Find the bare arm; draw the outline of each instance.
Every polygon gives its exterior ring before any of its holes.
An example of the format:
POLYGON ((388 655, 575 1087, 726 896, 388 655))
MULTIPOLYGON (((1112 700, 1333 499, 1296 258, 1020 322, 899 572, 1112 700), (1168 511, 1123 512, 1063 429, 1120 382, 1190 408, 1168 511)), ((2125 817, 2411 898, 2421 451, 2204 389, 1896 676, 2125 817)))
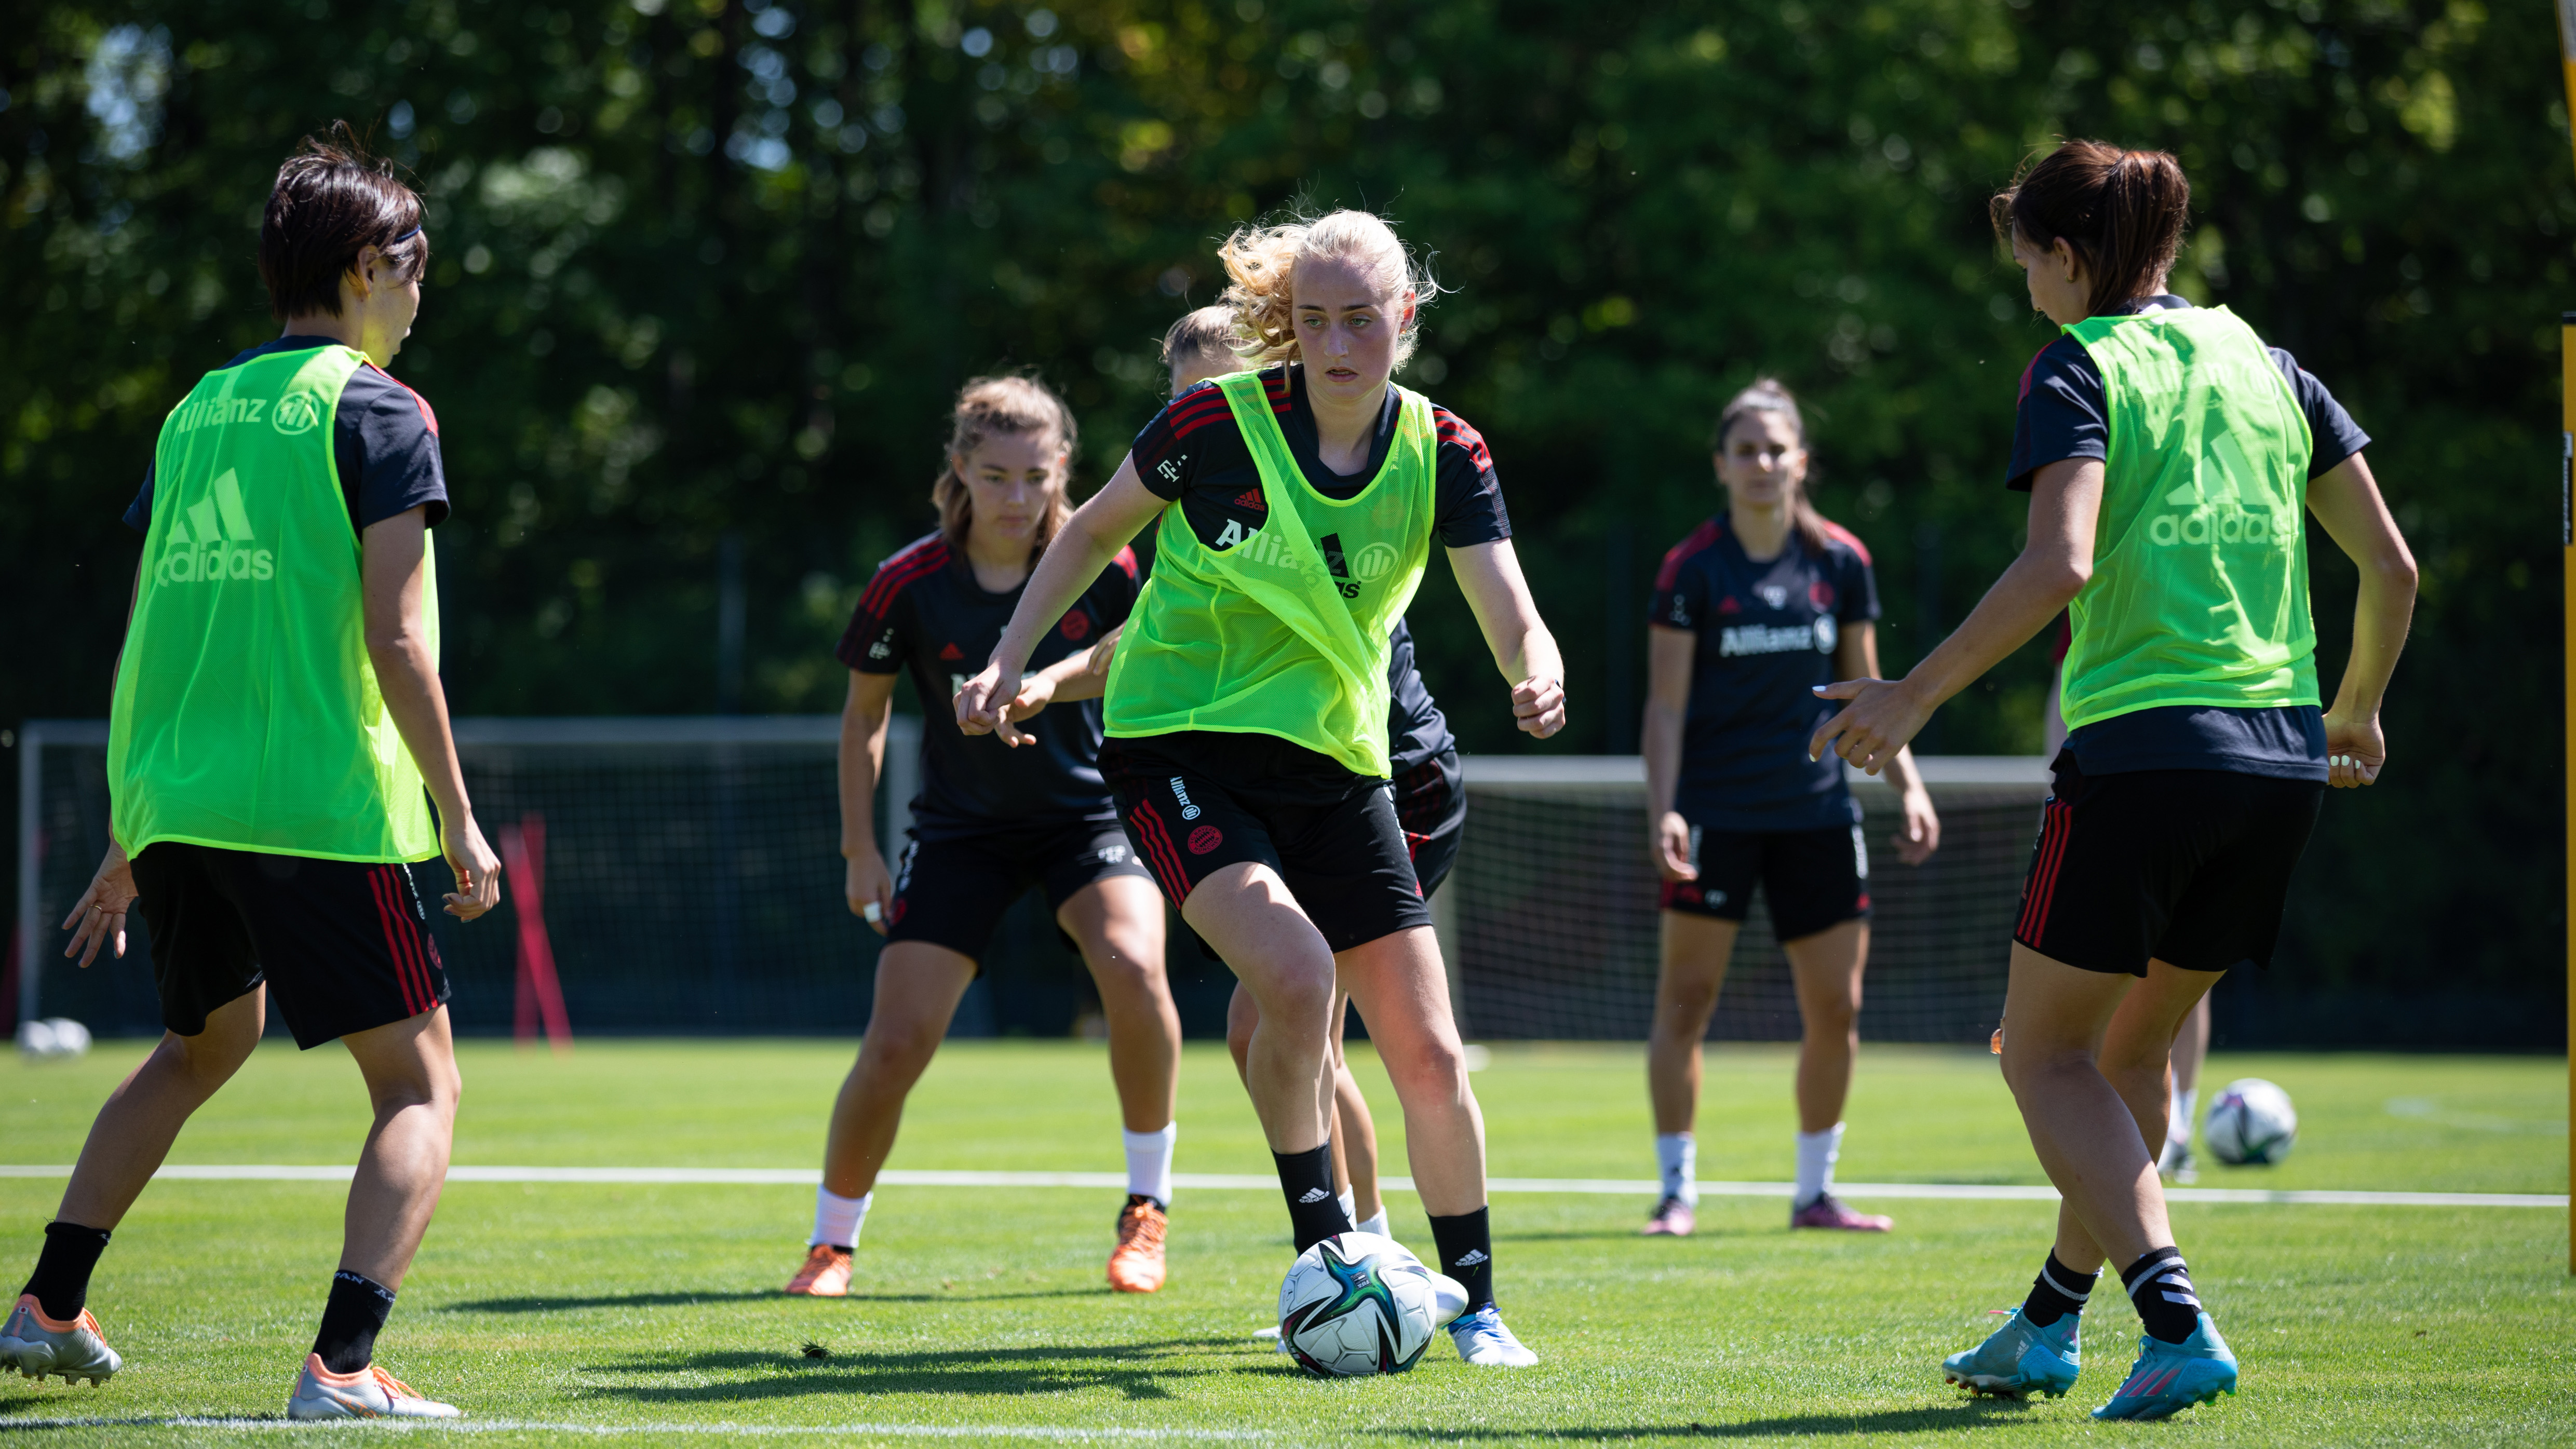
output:
MULTIPOLYGON (((78 965, 84 969, 93 962, 102 946, 112 945, 114 956, 121 959, 126 951, 125 920, 138 894, 131 877, 130 861, 123 844, 114 838, 111 827, 110 844, 91 882, 61 925, 74 933, 63 954, 67 958, 78 955, 78 965)), ((139 560, 129 596, 128 636, 139 597, 143 567, 139 560)), ((121 671, 122 637, 111 680, 121 671)))
POLYGON ((851 912, 867 919, 883 934, 885 913, 890 909, 893 887, 874 828, 874 793, 882 772, 883 755, 897 675, 851 671, 848 693, 840 723, 838 750, 838 787, 842 828, 841 853, 845 859, 845 897, 851 912))
POLYGON ((1556 643, 1539 616, 1508 539, 1448 550, 1453 571, 1505 680, 1511 683, 1513 707, 1519 729, 1545 739, 1560 730, 1565 722, 1562 661, 1556 643))
POLYGON ((2310 484, 2307 507, 2359 571, 2352 649, 2333 704, 2325 714, 2331 785, 2343 789, 2374 783, 2385 762, 2386 748, 2377 717, 2409 628, 2418 579, 2416 563, 2386 506, 2363 456, 2356 453, 2310 484))
POLYGON ((1695 880, 1697 873, 1689 858, 1688 823, 1673 810, 1697 639, 1696 633, 1659 624, 1649 625, 1649 687, 1644 712, 1642 750, 1646 780, 1650 845, 1659 871, 1666 880, 1695 880))
POLYGON ((1008 720, 1009 704, 1019 694, 1024 667, 1039 635, 1078 599, 1116 555, 1165 505, 1141 484, 1131 457, 1125 458, 1109 483, 1079 508, 1041 556, 986 668, 965 683, 953 702, 959 727, 968 735, 995 732, 1014 746, 1029 739, 1008 720))
MULTIPOLYGON (((1910 866, 1919 865, 1938 848, 1940 824, 1926 787, 1906 745, 1889 761, 1886 773, 1899 792, 1903 826, 1891 840, 1898 848, 1900 860, 1910 866)), ((1837 680, 1877 677, 1879 668, 1874 621, 1857 621, 1843 627, 1838 636, 1835 671, 1837 680)))
POLYGON ((430 656, 424 597, 427 523, 423 507, 368 525, 361 537, 362 610, 365 643, 385 706, 422 775, 440 818, 443 852, 456 878, 458 891, 446 894, 446 910, 461 919, 472 920, 497 905, 499 861, 485 842, 467 798, 442 687, 430 656))
POLYGON ((1108 670, 1125 625, 1115 626, 1094 645, 1069 655, 1035 674, 1025 676, 1011 706, 1011 717, 1015 722, 1032 717, 1051 703, 1073 703, 1098 698, 1104 694, 1108 670))
POLYGON ((1850 679, 1819 689, 1820 697, 1850 702, 1811 737, 1810 754, 1818 759, 1829 746, 1844 759, 1875 775, 1907 744, 1935 709, 2043 630, 2090 579, 2103 476, 2100 460, 2068 459, 2042 467, 2034 478, 2027 545, 1960 626, 1900 681, 1850 679))

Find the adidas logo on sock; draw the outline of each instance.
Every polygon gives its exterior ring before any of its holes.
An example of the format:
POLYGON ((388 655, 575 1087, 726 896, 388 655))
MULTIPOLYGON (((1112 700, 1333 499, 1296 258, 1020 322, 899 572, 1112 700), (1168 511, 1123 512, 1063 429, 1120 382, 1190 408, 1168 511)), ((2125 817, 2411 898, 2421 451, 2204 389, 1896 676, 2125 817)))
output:
POLYGON ((1296 1201, 1301 1205, 1311 1205, 1328 1199, 1334 1196, 1329 1189, 1317 1187, 1310 1189, 1296 1201))
POLYGON ((1254 487, 1237 496, 1233 501, 1234 506, 1252 511, 1266 512, 1266 503, 1259 489, 1254 487))
POLYGON ((1453 1267, 1462 1268, 1469 1268, 1489 1262, 1489 1255, 1480 1249, 1472 1249, 1453 1262, 1453 1267))

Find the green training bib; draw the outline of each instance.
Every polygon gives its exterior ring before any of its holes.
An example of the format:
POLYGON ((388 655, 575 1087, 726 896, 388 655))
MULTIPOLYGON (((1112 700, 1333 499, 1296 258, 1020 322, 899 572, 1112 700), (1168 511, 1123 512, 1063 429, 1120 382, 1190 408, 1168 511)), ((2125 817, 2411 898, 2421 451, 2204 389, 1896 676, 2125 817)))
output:
MULTIPOLYGON (((416 861, 439 853, 421 774, 386 711, 364 642, 359 538, 352 525, 333 454, 334 415, 346 381, 365 360, 355 349, 331 346, 265 356, 207 375, 166 420, 157 445, 151 515, 135 609, 117 671, 107 765, 116 837, 131 854, 164 840, 257 852, 369 862, 416 861)), ((438 647, 434 557, 427 561, 424 603, 433 663, 438 647)))
POLYGON ((2064 329, 2082 343, 2102 373, 2108 404, 2108 454, 2091 578, 2070 606, 2073 641, 2064 663, 2061 702, 2069 730, 2137 710, 2166 706, 2277 707, 2318 704, 2303 511, 2313 440, 2296 398, 2257 335, 2223 306, 2090 318, 2064 329))
POLYGON ((1354 498, 1330 499, 1308 484, 1279 428, 1259 373, 1239 373, 1218 380, 1257 467, 1268 522, 1248 528, 1232 520, 1212 543, 1202 544, 1176 501, 1163 509, 1154 568, 1120 644, 1106 688, 1106 734, 1130 738, 1197 730, 1271 734, 1330 756, 1358 774, 1383 777, 1389 773, 1387 662, 1391 627, 1410 603, 1427 563, 1433 514, 1436 438, 1428 400, 1400 387, 1396 434, 1382 468, 1354 498))

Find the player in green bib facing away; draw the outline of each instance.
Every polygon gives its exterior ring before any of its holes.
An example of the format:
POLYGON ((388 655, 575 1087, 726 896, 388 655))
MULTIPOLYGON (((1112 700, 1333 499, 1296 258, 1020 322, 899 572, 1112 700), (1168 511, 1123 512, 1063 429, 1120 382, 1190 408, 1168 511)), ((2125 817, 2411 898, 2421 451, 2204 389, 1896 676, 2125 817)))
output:
POLYGON ((1298 1249, 1353 1227, 1334 1190, 1329 1138, 1336 1084, 1329 1042, 1337 980, 1363 1015, 1406 1115, 1409 1158, 1445 1273, 1466 1288, 1468 1310, 1448 1326, 1465 1361, 1502 1367, 1535 1363, 1494 1308, 1482 1130, 1430 920, 1389 790, 1389 634, 1421 579, 1436 532, 1507 682, 1520 728, 1544 738, 1563 725, 1562 662, 1519 574, 1482 441, 1460 420, 1389 380, 1412 350, 1419 307, 1433 292, 1390 227, 1367 213, 1340 210, 1309 223, 1238 231, 1221 250, 1240 327, 1268 366, 1198 386, 1174 400, 1044 554, 991 661, 956 697, 961 726, 1000 730, 1036 638, 1122 544, 1159 515, 1157 560, 1111 665, 1101 765, 1135 846, 1183 917, 1251 990, 1260 1012, 1246 1058, 1246 1082, 1276 1162, 1298 1249))
POLYGON ((262 1037, 270 989, 300 1047, 341 1039, 361 1070, 375 1114, 351 1184, 344 1241, 318 1334, 287 1405, 290 1419, 457 1416, 373 1364, 371 1350, 443 1189, 459 1085, 446 1009, 448 986, 408 864, 444 854, 458 884, 445 909, 469 921, 497 903, 499 868, 468 807, 437 672, 437 615, 428 529, 448 512, 434 419, 426 404, 383 372, 410 332, 427 254, 420 199, 335 126, 334 143, 310 142, 279 171, 262 226, 259 261, 283 335, 205 376, 165 421, 146 487, 126 517, 147 536, 114 690, 108 763, 114 845, 67 923, 84 967, 109 942, 121 956, 128 910, 145 919, 167 1034, 98 1115, 30 1280, 0 1331, 0 1365, 100 1383, 122 1366, 85 1302, 91 1268, 190 1116, 239 1068, 262 1037))
POLYGON ((2055 1243, 2026 1301, 1983 1345, 1945 1360, 1946 1376, 1981 1393, 2063 1395, 2077 1378, 2079 1313, 2105 1262, 2117 1268, 2145 1328, 2136 1365, 2095 1417, 2157 1419, 2236 1388, 2237 1361, 2199 1300, 2169 1224, 2155 1159, 2165 1140, 2168 1053, 2186 1016, 2225 970, 2270 963, 2289 880, 2327 789, 2371 785, 2386 761, 2378 713, 2412 614, 2416 569, 2359 450, 2365 440, 2319 383, 2224 308, 2196 308, 2164 291, 2186 218, 2189 186, 2172 156, 2076 140, 2040 160, 1995 205, 2036 309, 2064 329, 2026 376, 2012 485, 2031 490, 2027 547, 1966 621, 1901 681, 1847 680, 1819 692, 1847 704, 1811 742, 1876 773, 1935 709, 2069 609, 2073 628, 2060 701, 2069 731, 2029 870, 2010 961, 2001 1064, 2042 1164, 2062 1196, 2055 1243), (2303 508, 2359 567, 2353 645, 2332 707, 2319 710, 2303 508))

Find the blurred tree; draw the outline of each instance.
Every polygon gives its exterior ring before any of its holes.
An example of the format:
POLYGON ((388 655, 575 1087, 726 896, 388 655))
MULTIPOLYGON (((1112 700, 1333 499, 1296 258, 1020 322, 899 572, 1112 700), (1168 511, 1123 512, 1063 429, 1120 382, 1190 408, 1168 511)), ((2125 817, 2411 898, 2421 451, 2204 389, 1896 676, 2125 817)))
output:
MULTIPOLYGON (((1157 401, 1156 334, 1220 284, 1210 242, 1228 226, 1294 204, 1375 206, 1434 256, 1446 284, 1409 378, 1481 426, 1497 454, 1533 584, 1574 661, 1572 750, 1633 749, 1644 596, 1659 551, 1715 506, 1705 431, 1724 395, 1759 373, 1780 375, 1811 404, 1822 504, 1878 553, 1888 667, 1900 670, 1961 616, 2018 545, 2023 505, 1999 489, 2017 374, 2048 336, 1992 242, 1984 200, 2035 149, 2076 133, 2177 150, 2199 190, 2179 288, 2233 307, 2322 376, 2380 439, 2370 453, 2425 565, 2424 606, 2389 716, 2398 766, 2389 786, 2332 802, 2295 914, 2292 952, 2309 978, 2394 990, 2436 959, 2461 988, 2554 1000, 2559 890, 2554 733, 2522 722, 2555 717, 2547 521, 2554 327, 2576 223, 2543 11, 2452 0, 2142 0, 2112 8, 1963 0, 1760 7, 1553 0, 1060 0, 1061 9, 924 0, 630 0, 25 4, 0 38, 0 329, 20 363, 0 372, 0 606, 12 627, 0 718, 100 715, 136 544, 118 525, 163 413, 204 369, 272 333, 251 259, 261 198, 293 138, 346 115, 412 168, 431 203, 432 287, 398 370, 439 408, 456 513, 441 538, 451 697, 467 713, 700 713, 716 706, 718 540, 742 537, 749 602, 746 708, 832 710, 842 689, 828 650, 876 559, 925 527, 946 398, 972 372, 1031 366, 1068 394, 1086 425, 1085 479, 1100 480, 1157 401)), ((1427 671, 1471 748, 1520 749, 1456 591, 1435 578, 1415 614, 1427 671)), ((2046 664, 2035 647, 1943 713, 1937 745, 1962 754, 2032 751, 2046 664)), ((2317 596, 2331 680, 2348 630, 2350 569, 2320 547, 2317 596)))

